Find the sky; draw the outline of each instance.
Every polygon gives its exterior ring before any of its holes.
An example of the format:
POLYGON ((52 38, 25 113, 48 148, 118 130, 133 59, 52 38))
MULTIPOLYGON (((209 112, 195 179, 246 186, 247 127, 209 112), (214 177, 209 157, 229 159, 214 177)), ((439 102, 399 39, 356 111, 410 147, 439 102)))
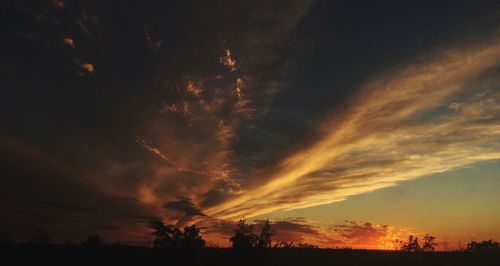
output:
POLYGON ((145 246, 152 241, 147 221, 158 219, 181 227, 194 223, 203 227, 203 235, 211 245, 227 246, 235 222, 244 217, 258 228, 268 218, 276 230, 275 240, 313 243, 322 247, 392 249, 396 239, 433 234, 443 249, 461 248, 470 240, 500 239, 500 78, 500 1, 338 1, 316 0, 233 1, 79 1, 3 1, 1 5, 1 63, 0 198, 0 229, 20 241, 27 239, 36 225, 43 225, 57 242, 78 241, 90 233, 102 234, 105 240, 145 246))

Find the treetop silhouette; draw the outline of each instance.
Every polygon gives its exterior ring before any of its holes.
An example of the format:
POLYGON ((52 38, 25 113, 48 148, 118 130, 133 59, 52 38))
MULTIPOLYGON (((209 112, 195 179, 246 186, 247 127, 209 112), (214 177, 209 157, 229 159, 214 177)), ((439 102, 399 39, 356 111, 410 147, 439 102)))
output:
POLYGON ((256 246, 258 240, 258 236, 253 232, 254 226, 249 224, 246 224, 246 219, 241 218, 235 228, 233 230, 234 234, 233 235, 229 240, 232 244, 232 248, 242 249, 257 247, 256 246))
POLYGON ((271 224, 268 219, 263 223, 261 231, 258 235, 254 232, 254 225, 248 224, 246 223, 246 219, 241 218, 233 231, 234 233, 229 240, 232 244, 232 247, 237 249, 258 248, 272 248, 272 236, 276 234, 275 228, 272 228, 271 224))
POLYGON ((428 234, 426 234, 423 238, 423 240, 420 244, 418 237, 411 235, 409 237, 407 241, 400 241, 401 247, 400 245, 400 249, 401 251, 410 252, 430 252, 435 251, 436 246, 438 245, 435 241, 435 237, 428 234))
POLYGON ((187 248, 192 249, 197 248, 201 248, 205 247, 206 243, 201 234, 201 229, 196 227, 196 225, 186 226, 182 233, 179 229, 172 225, 166 225, 161 221, 151 221, 150 226, 153 231, 151 234, 154 236, 153 245, 154 248, 187 248))
POLYGON ((271 226, 269 220, 266 220, 263 225, 262 230, 257 240, 256 246, 262 248, 267 248, 271 247, 272 237, 277 232, 271 226))
POLYGON ((500 244, 490 239, 490 240, 478 242, 474 241, 469 242, 467 245, 466 251, 471 252, 491 252, 493 251, 500 252, 500 244))

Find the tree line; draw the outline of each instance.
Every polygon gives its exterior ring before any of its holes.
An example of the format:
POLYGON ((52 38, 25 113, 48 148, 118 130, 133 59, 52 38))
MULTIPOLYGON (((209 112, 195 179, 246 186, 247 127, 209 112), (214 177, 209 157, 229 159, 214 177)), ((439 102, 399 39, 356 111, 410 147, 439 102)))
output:
MULTIPOLYGON (((255 233, 254 224, 248 224, 245 219, 240 219, 233 230, 233 234, 229 239, 232 248, 237 249, 268 248, 319 248, 315 245, 306 243, 295 243, 292 241, 274 241, 274 245, 272 237, 277 233, 268 220, 263 223, 260 233, 255 233)), ((152 245, 154 249, 170 249, 174 248, 191 249, 199 249, 206 248, 207 244, 201 233, 202 229, 194 225, 185 226, 182 231, 173 225, 165 224, 162 221, 154 220, 149 222, 149 227, 153 236, 152 245)), ((398 250, 405 252, 431 252, 435 251, 438 244, 435 237, 427 234, 420 239, 416 236, 410 235, 407 241, 396 240, 395 243, 398 250)), ((50 245, 54 243, 45 229, 41 226, 37 226, 34 231, 31 237, 22 244, 36 246, 43 246, 50 245)), ((477 252, 500 251, 500 244, 492 240, 479 241, 481 242, 470 241, 465 249, 460 251, 473 252, 477 252)), ((80 246, 91 248, 98 247, 104 245, 104 240, 99 234, 90 234, 84 240, 80 242, 80 246)), ((0 233, 0 247, 11 246, 17 244, 10 235, 4 233, 0 233)))

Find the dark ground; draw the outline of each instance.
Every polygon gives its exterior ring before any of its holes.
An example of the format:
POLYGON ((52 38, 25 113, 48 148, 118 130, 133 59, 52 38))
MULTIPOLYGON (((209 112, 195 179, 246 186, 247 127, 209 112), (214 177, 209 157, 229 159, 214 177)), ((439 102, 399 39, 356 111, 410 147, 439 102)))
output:
POLYGON ((500 253, 467 253, 459 252, 407 253, 387 251, 345 250, 311 249, 260 249, 241 251, 230 249, 220 249, 208 248, 194 251, 182 250, 164 250, 160 252, 147 247, 105 246, 94 248, 86 248, 79 246, 54 246, 38 247, 20 246, 1 247, 0 251, 1 265, 308 265, 420 265, 424 266, 433 265, 500 265, 500 253))

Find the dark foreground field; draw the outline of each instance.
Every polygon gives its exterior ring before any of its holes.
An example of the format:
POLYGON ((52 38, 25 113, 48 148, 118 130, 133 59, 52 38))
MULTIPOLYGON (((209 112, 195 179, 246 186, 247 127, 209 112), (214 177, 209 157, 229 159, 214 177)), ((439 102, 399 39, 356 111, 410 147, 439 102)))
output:
POLYGON ((86 248, 79 246, 51 246, 45 247, 16 246, 12 247, 2 247, 0 251, 1 265, 308 265, 419 265, 423 266, 434 265, 500 265, 500 253, 465 253, 459 252, 409 253, 380 251, 346 250, 306 249, 259 249, 242 251, 230 249, 217 249, 209 248, 195 251, 181 250, 166 250, 158 252, 146 247, 106 246, 95 248, 86 248))

